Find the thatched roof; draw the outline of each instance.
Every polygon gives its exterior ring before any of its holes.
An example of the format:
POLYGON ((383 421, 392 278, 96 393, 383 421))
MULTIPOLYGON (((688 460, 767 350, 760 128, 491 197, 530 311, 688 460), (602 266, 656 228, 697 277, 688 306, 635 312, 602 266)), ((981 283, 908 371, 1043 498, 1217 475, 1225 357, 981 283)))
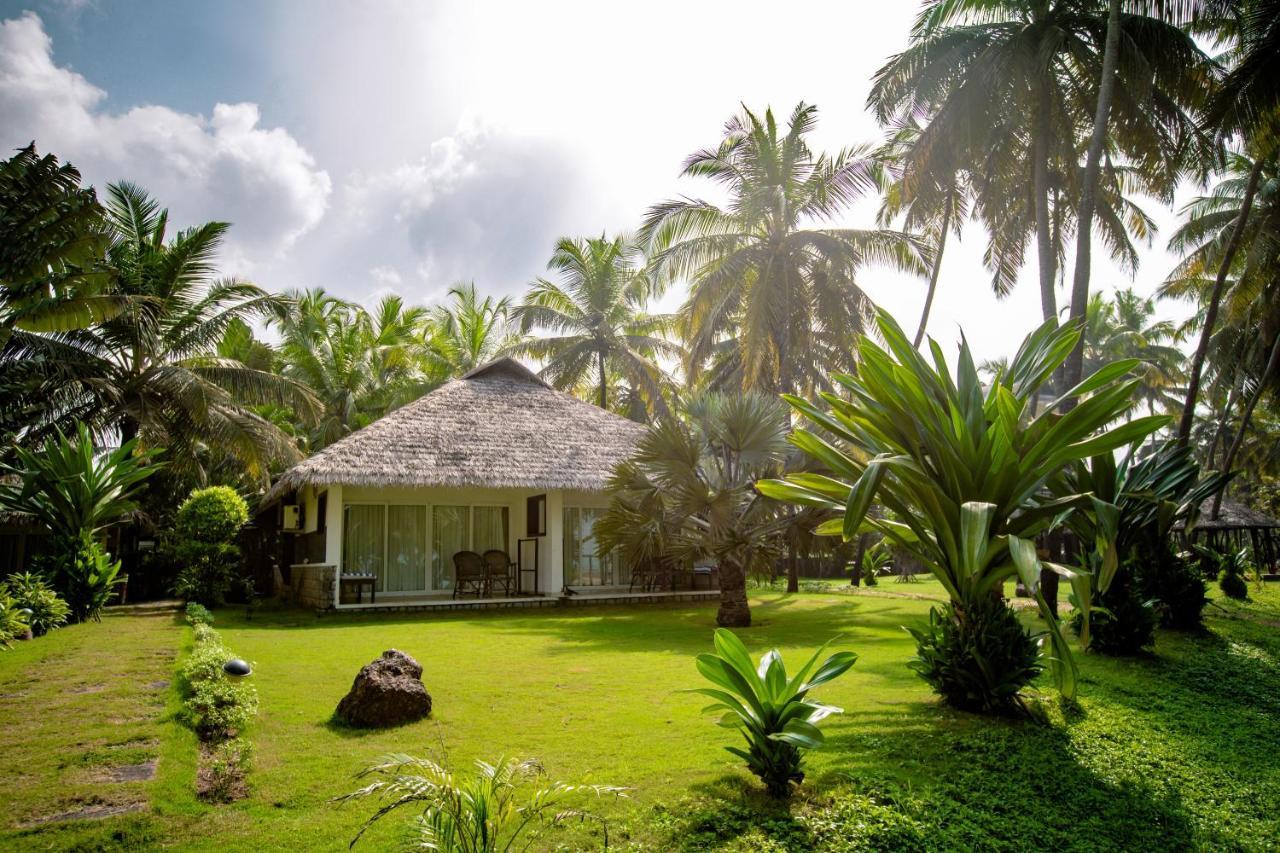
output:
POLYGON ((631 454, 645 427, 556 390, 513 359, 503 358, 471 371, 336 442, 285 472, 266 496, 264 505, 306 485, 508 487, 516 488, 602 490, 615 465, 631 454))
POLYGON ((1211 497, 1202 503, 1196 525, 1197 529, 1245 529, 1280 528, 1280 521, 1231 499, 1223 498, 1218 519, 1212 518, 1213 499, 1211 497))

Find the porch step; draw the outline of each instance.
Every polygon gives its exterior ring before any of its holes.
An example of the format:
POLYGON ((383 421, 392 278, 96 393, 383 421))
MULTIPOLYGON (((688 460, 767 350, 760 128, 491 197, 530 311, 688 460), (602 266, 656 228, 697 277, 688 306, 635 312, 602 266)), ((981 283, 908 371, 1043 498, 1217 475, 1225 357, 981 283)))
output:
POLYGON ((332 608, 317 610, 319 614, 428 612, 435 611, 476 610, 557 607, 576 607, 602 605, 635 604, 685 603, 719 600, 718 590, 665 592, 622 592, 602 594, 578 594, 571 596, 525 596, 483 600, 449 599, 431 601, 381 602, 365 605, 345 605, 337 609, 332 608))

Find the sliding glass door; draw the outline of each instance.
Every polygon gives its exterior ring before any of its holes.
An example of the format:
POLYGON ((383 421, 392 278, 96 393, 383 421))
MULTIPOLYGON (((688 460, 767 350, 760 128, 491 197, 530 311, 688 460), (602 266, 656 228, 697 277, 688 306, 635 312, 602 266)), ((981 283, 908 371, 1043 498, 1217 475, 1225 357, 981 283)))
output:
POLYGON ((593 533, 593 524, 606 511, 601 508, 565 507, 564 512, 564 555, 566 584, 576 586, 597 586, 616 585, 622 583, 617 574, 617 559, 615 555, 602 556, 593 533))
POLYGON ((381 505, 345 505, 344 514, 342 569, 344 573, 376 574, 381 582, 383 575, 385 552, 385 507, 381 505))
POLYGON ((425 506, 402 506, 392 505, 387 507, 387 562, 385 582, 381 587, 383 591, 390 592, 424 591, 427 587, 427 512, 425 506))
POLYGON ((499 550, 507 553, 509 540, 509 508, 505 506, 432 506, 432 580, 434 589, 444 590, 453 588, 454 568, 453 555, 460 551, 469 550, 481 554, 488 550, 499 550))

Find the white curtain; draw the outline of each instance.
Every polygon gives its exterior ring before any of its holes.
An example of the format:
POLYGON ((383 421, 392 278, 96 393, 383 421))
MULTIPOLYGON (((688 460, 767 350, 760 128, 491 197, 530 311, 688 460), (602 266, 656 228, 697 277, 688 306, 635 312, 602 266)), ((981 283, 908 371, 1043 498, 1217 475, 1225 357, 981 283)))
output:
POLYGON ((601 557, 592 530, 594 523, 603 513, 604 509, 565 507, 564 512, 564 547, 566 583, 570 585, 610 585, 621 583, 616 576, 616 560, 613 556, 601 557))
POLYGON ((342 572, 347 573, 373 573, 378 576, 380 589, 383 578, 384 560, 384 507, 380 505, 349 505, 344 506, 343 555, 342 572))
POLYGON ((420 591, 426 589, 427 530, 426 506, 389 506, 387 530, 387 564, 386 579, 383 589, 387 591, 420 591))
POLYGON ((453 554, 463 550, 473 550, 470 545, 470 508, 465 506, 432 506, 432 557, 433 589, 452 589, 454 573, 453 554))
POLYGON ((473 536, 474 550, 480 554, 489 549, 508 552, 508 507, 477 506, 472 508, 473 514, 473 536))

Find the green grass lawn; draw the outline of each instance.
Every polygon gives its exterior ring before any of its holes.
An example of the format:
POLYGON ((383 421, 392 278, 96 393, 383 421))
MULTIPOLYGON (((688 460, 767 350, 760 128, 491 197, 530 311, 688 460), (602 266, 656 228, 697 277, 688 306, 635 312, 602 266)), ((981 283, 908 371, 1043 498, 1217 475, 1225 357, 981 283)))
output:
MULTIPOLYGON (((628 799, 599 801, 614 848, 782 850, 827 849, 1275 849, 1280 832, 1280 590, 1273 585, 1247 605, 1213 605, 1205 635, 1161 634, 1154 656, 1138 660, 1084 659, 1081 707, 1063 712, 1044 683, 1043 720, 992 720, 944 710, 905 666, 914 646, 900 626, 924 618, 937 585, 884 583, 875 590, 753 595, 756 626, 741 635, 755 654, 777 645, 794 665, 835 634, 861 657, 849 675, 819 690, 818 697, 848 710, 826 727, 832 748, 811 755, 807 784, 788 812, 765 801, 753 780, 722 747, 735 737, 698 713, 705 700, 677 691, 699 684, 691 658, 709 647, 714 605, 319 617, 299 611, 219 611, 217 626, 229 648, 254 662, 262 713, 247 735, 255 746, 249 800, 211 807, 193 799, 195 740, 170 718, 177 700, 170 691, 147 690, 190 640, 190 631, 172 619, 117 617, 64 630, 0 656, 1 759, 19 775, 1 790, 7 821, 0 848, 54 849, 108 847, 117 840, 195 850, 342 850, 370 810, 370 804, 334 806, 331 799, 356 787, 353 774, 386 752, 445 754, 456 767, 503 754, 540 757, 554 779, 628 785, 628 799), (417 657, 436 706, 431 720, 391 730, 362 733, 334 725, 329 717, 359 668, 389 647, 417 657), (93 783, 121 743, 161 759, 155 781, 138 783, 93 783), (149 805, 145 811, 92 821, 20 826, 96 797, 149 805), (101 693, 69 694, 69 684, 110 683, 101 693)), ((576 825, 547 832, 534 849, 599 847, 598 829, 576 825)), ((364 849, 381 849, 397 829, 394 821, 374 833, 364 849)))

